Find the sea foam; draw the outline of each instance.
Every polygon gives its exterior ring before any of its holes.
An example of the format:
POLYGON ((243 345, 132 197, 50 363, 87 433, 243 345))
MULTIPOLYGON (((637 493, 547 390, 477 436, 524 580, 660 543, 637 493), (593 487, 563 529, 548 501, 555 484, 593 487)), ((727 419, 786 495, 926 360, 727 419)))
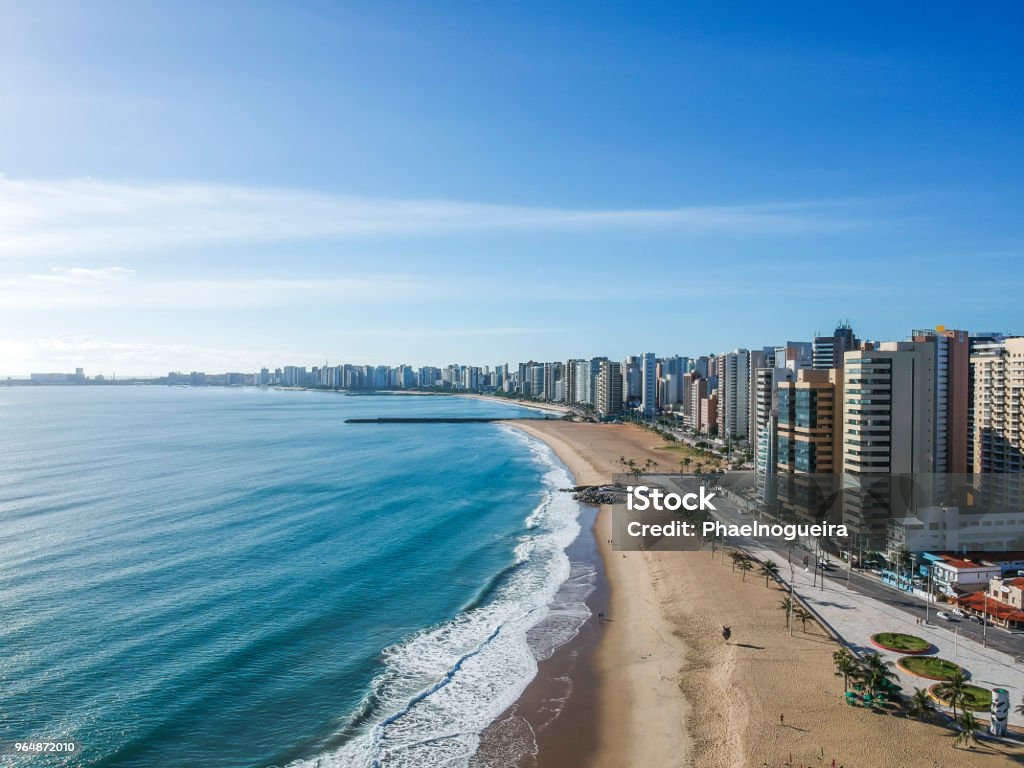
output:
MULTIPOLYGON (((537 665, 575 635, 591 613, 584 602, 594 588, 596 574, 591 564, 571 563, 565 550, 579 533, 579 504, 560 489, 573 484, 570 474, 547 446, 515 429, 502 427, 520 440, 543 470, 544 490, 541 501, 525 520, 526 531, 515 548, 515 565, 502 572, 468 608, 448 622, 421 631, 382 652, 383 669, 343 730, 347 741, 341 747, 312 758, 291 763, 289 768, 423 768, 427 766, 469 766, 480 744, 480 733, 518 699, 537 672, 537 665)), ((514 765, 519 755, 535 748, 528 725, 517 729, 517 738, 506 739, 499 762, 514 765)), ((429 590, 429 584, 413 586, 429 590)), ((493 755, 483 762, 492 764, 493 755)))

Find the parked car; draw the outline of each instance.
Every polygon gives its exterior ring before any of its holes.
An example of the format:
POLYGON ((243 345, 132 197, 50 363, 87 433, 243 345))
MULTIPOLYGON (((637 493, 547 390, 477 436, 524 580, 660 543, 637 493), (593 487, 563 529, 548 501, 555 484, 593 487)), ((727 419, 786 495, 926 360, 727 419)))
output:
POLYGON ((937 617, 946 621, 955 622, 959 620, 950 613, 945 611, 937 611, 937 617))

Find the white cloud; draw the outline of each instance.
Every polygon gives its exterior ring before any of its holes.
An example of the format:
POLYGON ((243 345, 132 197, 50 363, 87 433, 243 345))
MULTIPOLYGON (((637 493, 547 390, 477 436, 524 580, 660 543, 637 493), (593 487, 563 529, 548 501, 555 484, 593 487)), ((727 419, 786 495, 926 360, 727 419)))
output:
POLYGON ((720 234, 739 235, 794 234, 844 228, 859 224, 847 205, 797 202, 726 206, 695 206, 661 209, 584 210, 484 204, 444 200, 390 200, 326 194, 307 190, 251 187, 203 183, 130 183, 81 179, 51 181, 0 178, 0 256, 42 256, 150 251, 191 244, 238 243, 347 238, 374 235, 468 231, 548 230, 670 229, 685 234, 720 234))
POLYGON ((408 275, 368 276, 345 278, 212 278, 188 279, 149 277, 121 267, 99 268, 74 268, 54 267, 48 272, 0 279, 0 307, 7 310, 82 309, 189 309, 212 308, 230 309, 271 308, 320 301, 371 302, 441 294, 443 287, 408 275))

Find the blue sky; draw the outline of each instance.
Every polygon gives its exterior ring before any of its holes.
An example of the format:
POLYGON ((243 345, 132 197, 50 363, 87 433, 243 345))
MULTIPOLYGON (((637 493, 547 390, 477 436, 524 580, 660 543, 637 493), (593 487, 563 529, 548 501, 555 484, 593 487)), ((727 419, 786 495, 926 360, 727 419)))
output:
POLYGON ((923 325, 1024 332, 1021 292, 1024 273, 1024 12, 1017 3, 991 4, 982 13, 959 4, 691 3, 638 4, 572 3, 179 3, 0 3, 0 374, 66 369, 143 374, 184 368, 249 370, 264 364, 497 362, 643 352, 694 354, 806 338, 848 317, 863 337, 898 338, 923 325))

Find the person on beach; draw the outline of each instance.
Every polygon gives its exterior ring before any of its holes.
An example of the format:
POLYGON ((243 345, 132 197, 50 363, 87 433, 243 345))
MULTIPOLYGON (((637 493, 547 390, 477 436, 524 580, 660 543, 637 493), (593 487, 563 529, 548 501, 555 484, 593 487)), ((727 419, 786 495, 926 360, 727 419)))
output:
POLYGON ((780 713, 780 717, 779 715, 780 721, 780 725, 783 726, 784 726, 784 714, 780 713))

